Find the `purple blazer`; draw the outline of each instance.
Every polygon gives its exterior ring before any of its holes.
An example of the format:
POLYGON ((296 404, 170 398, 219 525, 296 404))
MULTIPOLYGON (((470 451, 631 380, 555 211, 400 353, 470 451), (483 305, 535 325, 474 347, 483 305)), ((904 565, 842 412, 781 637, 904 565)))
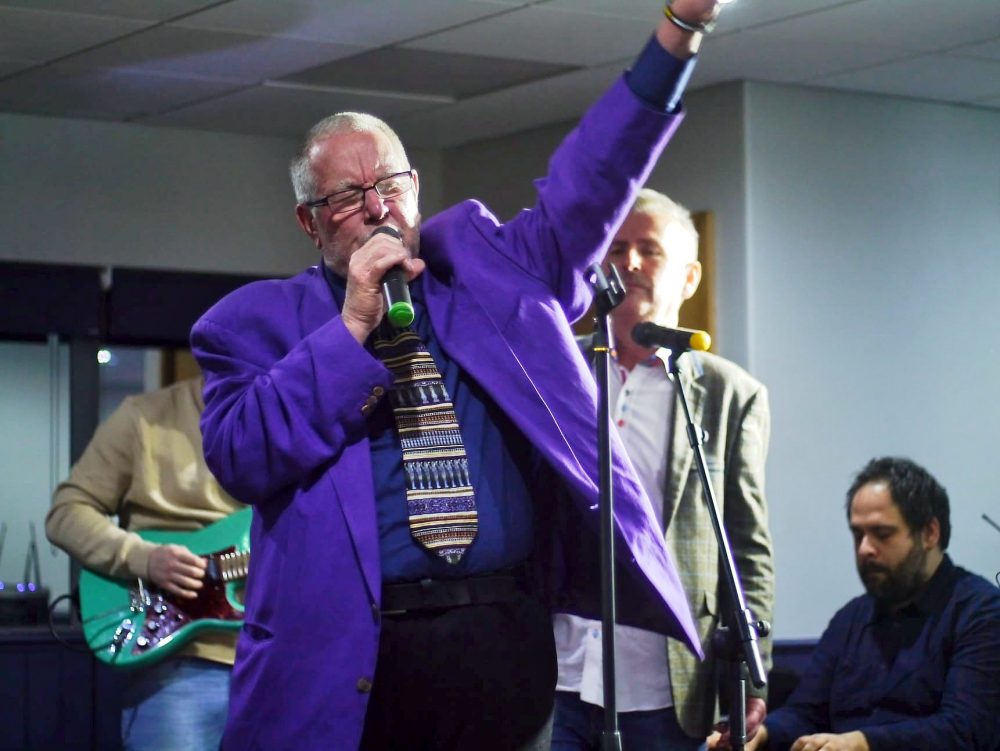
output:
MULTIPOLYGON (((207 378, 202 426, 207 463, 232 496, 255 505, 251 536, 253 559, 246 595, 246 622, 239 639, 224 748, 357 748, 377 656, 381 579, 377 523, 366 419, 361 409, 377 386, 389 389, 392 375, 347 332, 320 269, 313 267, 291 279, 258 282, 237 290, 208 311, 192 330, 192 348, 207 378)), ((680 118, 645 107, 620 80, 589 112, 554 154, 547 177, 537 182, 538 204, 503 225, 479 202, 465 201, 425 221, 421 233, 421 254, 429 268, 420 278, 432 326, 445 352, 479 382, 545 458, 569 497, 570 513, 583 528, 597 528, 596 388, 568 324, 585 313, 592 294, 581 273, 600 258, 680 118)), ((660 535, 653 511, 616 436, 614 450, 617 538, 624 577, 640 582, 644 602, 619 602, 624 622, 633 605, 652 614, 645 622, 701 651, 680 581, 660 535)), ((596 593, 589 592, 590 603, 565 601, 581 558, 597 558, 596 537, 592 546, 554 546, 535 555, 544 562, 547 597, 563 597, 559 608, 595 617, 596 593)))

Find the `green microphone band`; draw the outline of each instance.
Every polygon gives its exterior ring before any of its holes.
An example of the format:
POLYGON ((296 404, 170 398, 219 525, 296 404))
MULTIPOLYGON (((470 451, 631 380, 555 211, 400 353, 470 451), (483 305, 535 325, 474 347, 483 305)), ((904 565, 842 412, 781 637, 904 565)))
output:
POLYGON ((402 301, 396 301, 388 310, 386 315, 391 323, 398 328, 409 326, 413 321, 415 316, 412 304, 402 301))

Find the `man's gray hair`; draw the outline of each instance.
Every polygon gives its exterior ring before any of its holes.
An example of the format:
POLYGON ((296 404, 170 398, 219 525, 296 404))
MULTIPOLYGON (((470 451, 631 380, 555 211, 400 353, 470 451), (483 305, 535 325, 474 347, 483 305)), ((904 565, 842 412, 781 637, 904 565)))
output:
POLYGON ((382 132, 406 160, 406 153, 402 143, 395 131, 382 119, 366 113, 344 111, 327 117, 317 123, 308 131, 302 148, 290 164, 290 175, 297 202, 304 203, 314 199, 317 188, 310 160, 310 151, 318 141, 328 136, 342 132, 382 132))
POLYGON ((649 188, 644 188, 639 191, 630 213, 635 213, 656 216, 663 220, 665 226, 676 224, 690 237, 695 258, 697 258, 699 235, 692 219, 690 211, 682 205, 674 201, 664 194, 649 188))

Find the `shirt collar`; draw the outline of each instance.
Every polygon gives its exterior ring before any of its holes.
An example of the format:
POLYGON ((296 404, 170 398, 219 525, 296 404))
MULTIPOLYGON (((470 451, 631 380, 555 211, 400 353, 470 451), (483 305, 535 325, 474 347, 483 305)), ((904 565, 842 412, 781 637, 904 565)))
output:
POLYGON ((346 280, 341 277, 328 267, 321 257, 319 265, 334 297, 338 310, 342 310, 346 294, 346 280))
MULTIPOLYGON (((949 556, 945 554, 936 571, 913 600, 896 612, 895 617, 912 615, 917 616, 927 616, 937 614, 943 611, 949 599, 954 583, 956 569, 949 556)), ((881 606, 877 600, 871 597, 873 605, 870 623, 891 618, 893 614, 887 609, 881 606)))
POLYGON ((914 601, 913 605, 923 613, 928 615, 942 612, 949 598, 954 584, 955 574, 955 566, 946 553, 935 572, 914 601))

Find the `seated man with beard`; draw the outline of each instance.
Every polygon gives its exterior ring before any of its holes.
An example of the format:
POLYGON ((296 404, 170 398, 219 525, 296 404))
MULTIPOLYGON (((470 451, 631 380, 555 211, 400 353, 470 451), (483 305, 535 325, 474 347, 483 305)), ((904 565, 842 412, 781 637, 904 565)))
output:
POLYGON ((854 540, 858 571, 868 593, 849 602, 832 619, 813 654, 812 663, 786 705, 772 713, 746 748, 801 751, 839 751, 901 749, 912 751, 968 751, 1000 749, 1000 591, 984 579, 953 564, 946 551, 950 537, 949 502, 945 489, 923 468, 906 459, 884 458, 871 461, 858 475, 847 494, 849 524, 854 540))

